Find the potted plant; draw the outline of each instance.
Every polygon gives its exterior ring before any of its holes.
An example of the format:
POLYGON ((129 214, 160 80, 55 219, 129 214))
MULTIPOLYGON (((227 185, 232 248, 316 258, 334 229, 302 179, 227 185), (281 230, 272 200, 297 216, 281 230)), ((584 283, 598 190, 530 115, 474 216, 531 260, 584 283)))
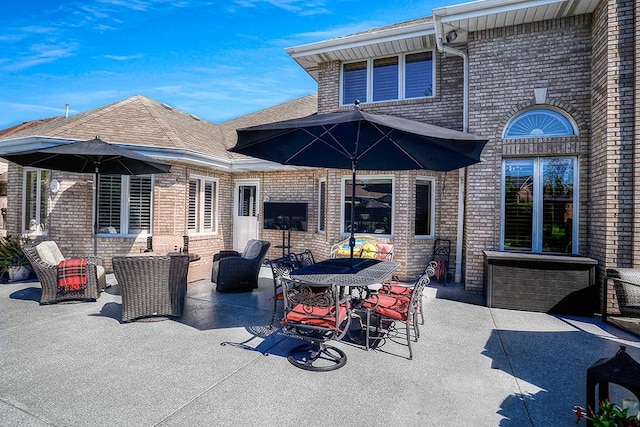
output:
POLYGON ((22 250, 22 246, 26 240, 18 236, 7 235, 6 237, 0 237, 0 276, 4 276, 6 273, 9 277, 9 281, 18 281, 28 278, 31 272, 30 262, 22 250))
POLYGON ((606 399, 605 401, 601 401, 599 409, 596 413, 590 407, 586 412, 582 407, 576 406, 574 409, 577 419, 576 423, 579 423, 583 419, 590 420, 593 427, 636 427, 640 426, 640 422, 635 414, 628 414, 629 408, 621 408, 607 399, 606 399))

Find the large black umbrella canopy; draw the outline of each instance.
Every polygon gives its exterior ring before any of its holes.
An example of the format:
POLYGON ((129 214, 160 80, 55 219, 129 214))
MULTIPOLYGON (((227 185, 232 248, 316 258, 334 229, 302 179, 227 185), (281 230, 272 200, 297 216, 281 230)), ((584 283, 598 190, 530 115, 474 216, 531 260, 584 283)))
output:
POLYGON ((306 117, 256 126, 237 130, 238 138, 237 144, 230 151, 287 165, 349 169, 356 168, 362 170, 400 170, 427 169, 437 171, 449 171, 479 162, 481 152, 487 140, 473 135, 394 116, 368 113, 357 108, 350 111, 310 115, 306 117))
MULTIPOLYGON (((353 177, 351 222, 354 218, 356 170, 380 170, 387 171, 425 169, 437 171, 450 171, 480 162, 480 154, 488 140, 474 135, 390 115, 368 113, 357 107, 348 111, 310 115, 306 117, 255 126, 237 130, 238 142, 230 151, 287 165, 351 169, 353 177)), ((352 223, 350 243, 352 256, 355 242, 354 228, 352 223)))
MULTIPOLYGON (((140 175, 164 173, 169 173, 172 166, 129 149, 108 143, 96 136, 94 139, 59 145, 52 147, 0 155, 0 157, 20 165, 24 166, 78 173, 94 173, 96 178, 94 182, 97 187, 97 179, 99 174, 112 175, 140 175)), ((97 195, 98 191, 96 186, 94 205, 94 256, 97 252, 97 220, 98 210, 97 195)))
POLYGON ((136 152, 130 149, 111 144, 96 137, 94 139, 46 148, 1 155, 3 158, 23 166, 57 170, 69 172, 106 174, 115 175, 136 175, 162 173, 168 173, 172 166, 136 152))

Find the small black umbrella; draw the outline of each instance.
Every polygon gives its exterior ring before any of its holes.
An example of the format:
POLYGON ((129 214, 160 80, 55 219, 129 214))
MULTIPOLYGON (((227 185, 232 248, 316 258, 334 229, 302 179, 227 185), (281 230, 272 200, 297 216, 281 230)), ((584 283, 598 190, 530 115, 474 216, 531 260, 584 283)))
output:
MULTIPOLYGON (((440 171, 448 171, 471 165, 480 161, 480 154, 487 140, 473 135, 394 116, 379 114, 371 114, 356 108, 349 111, 311 115, 306 117, 256 126, 237 130, 238 138, 237 144, 230 151, 287 165, 348 169, 352 171, 352 184, 351 222, 354 218, 356 170, 402 170, 425 169, 440 171)), ((350 242, 352 258, 355 243, 354 228, 352 223, 350 242)))
MULTIPOLYGON (((81 173, 94 173, 96 186, 97 180, 99 174, 118 175, 136 175, 166 173, 170 172, 171 165, 167 164, 144 155, 139 154, 132 150, 107 143, 96 136, 95 139, 60 145, 52 147, 0 155, 4 158, 19 165, 39 168, 81 173)), ((96 187, 94 205, 94 256, 97 252, 97 224, 98 218, 97 187, 96 187)))

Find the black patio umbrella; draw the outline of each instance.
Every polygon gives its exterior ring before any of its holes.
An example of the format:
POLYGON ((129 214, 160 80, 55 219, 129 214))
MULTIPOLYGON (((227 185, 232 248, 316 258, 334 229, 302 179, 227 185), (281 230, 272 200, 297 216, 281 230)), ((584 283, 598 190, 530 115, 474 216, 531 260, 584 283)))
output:
POLYGON ((230 151, 287 165, 348 169, 352 171, 351 235, 350 242, 352 258, 355 242, 353 222, 354 217, 356 170, 382 170, 386 171, 424 169, 439 171, 450 171, 479 162, 481 151, 488 140, 474 135, 394 116, 368 113, 357 107, 349 111, 311 115, 306 117, 256 126, 237 130, 238 142, 230 151))
POLYGON ((369 200, 364 201, 357 205, 357 207, 361 208, 370 209, 385 208, 389 208, 389 204, 380 201, 375 199, 367 199, 369 200))
POLYGON ((162 162, 128 149, 105 142, 96 136, 94 139, 65 144, 52 147, 0 155, 0 157, 23 166, 71 172, 95 174, 94 227, 93 231, 94 241, 94 256, 97 252, 97 241, 96 237, 98 216, 97 185, 97 179, 100 174, 115 175, 144 175, 170 172, 171 165, 162 162))

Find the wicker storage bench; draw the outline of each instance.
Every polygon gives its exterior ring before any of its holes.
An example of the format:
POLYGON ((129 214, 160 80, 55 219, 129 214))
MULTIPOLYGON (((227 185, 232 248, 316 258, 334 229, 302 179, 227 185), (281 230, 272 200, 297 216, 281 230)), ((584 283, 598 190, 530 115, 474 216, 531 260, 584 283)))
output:
POLYGON ((598 288, 595 282, 595 269, 597 261, 588 257, 485 251, 485 296, 489 307, 585 316, 593 316, 598 304, 598 288))

